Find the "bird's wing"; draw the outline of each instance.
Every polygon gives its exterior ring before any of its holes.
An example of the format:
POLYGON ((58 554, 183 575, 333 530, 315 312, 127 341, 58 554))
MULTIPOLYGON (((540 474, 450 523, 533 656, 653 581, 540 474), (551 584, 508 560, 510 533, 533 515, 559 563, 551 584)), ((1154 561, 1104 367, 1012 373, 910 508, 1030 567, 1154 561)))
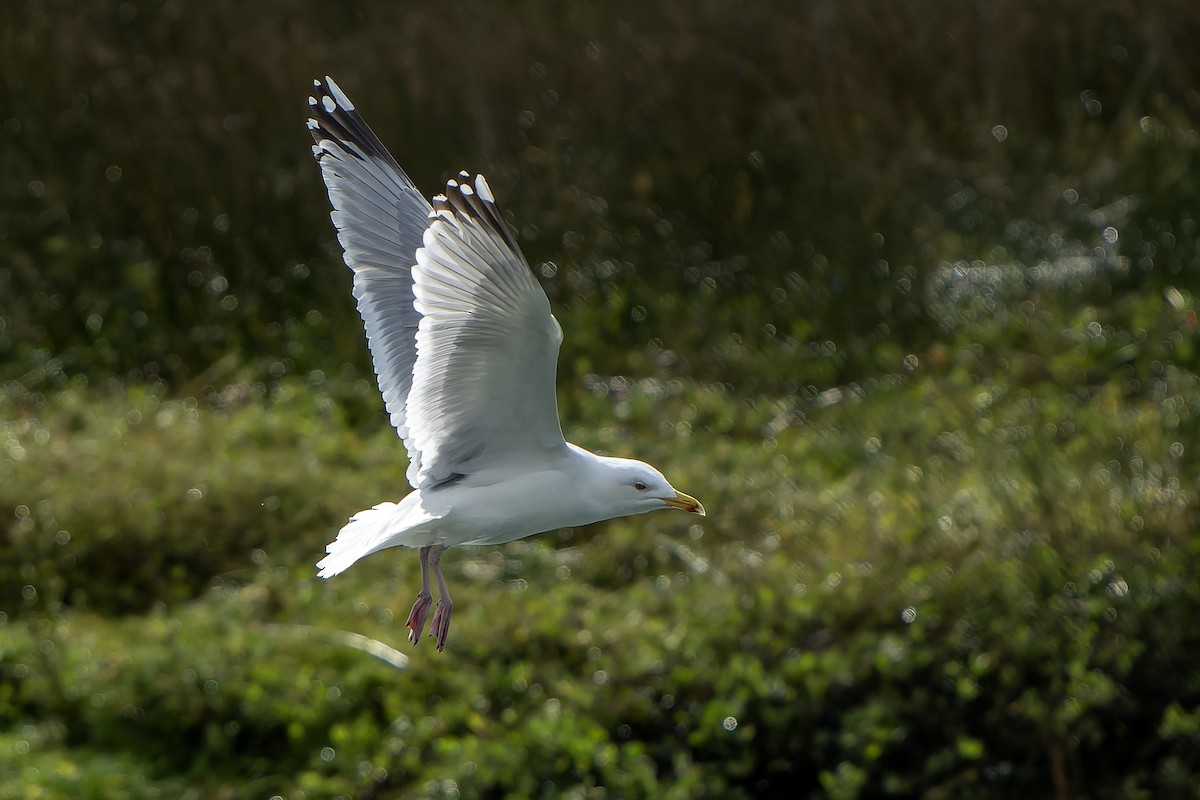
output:
POLYGON ((412 385, 419 315, 414 307, 413 270, 432 209, 336 84, 328 77, 314 82, 314 94, 308 101, 312 116, 307 123, 315 141, 313 152, 319 162, 333 208, 332 215, 346 263, 354 272, 353 292, 365 327, 379 386, 390 418, 409 451, 410 461, 418 460, 407 422, 406 405, 412 385))
POLYGON ((465 172, 448 182, 445 194, 434 197, 434 209, 413 269, 416 310, 421 314, 412 389, 406 408, 409 436, 420 458, 410 465, 408 479, 418 488, 430 487, 482 469, 540 456, 565 446, 558 420, 555 393, 556 363, 562 332, 550 311, 549 302, 499 212, 485 179, 478 175, 472 184, 465 172))
POLYGON ((435 486, 489 464, 564 447, 554 393, 557 353, 562 334, 546 298, 495 205, 491 192, 480 175, 473 185, 452 180, 431 208, 336 84, 328 77, 316 83, 308 124, 333 208, 332 216, 347 263, 354 272, 354 288, 386 408, 410 455, 409 480, 417 489, 435 486))

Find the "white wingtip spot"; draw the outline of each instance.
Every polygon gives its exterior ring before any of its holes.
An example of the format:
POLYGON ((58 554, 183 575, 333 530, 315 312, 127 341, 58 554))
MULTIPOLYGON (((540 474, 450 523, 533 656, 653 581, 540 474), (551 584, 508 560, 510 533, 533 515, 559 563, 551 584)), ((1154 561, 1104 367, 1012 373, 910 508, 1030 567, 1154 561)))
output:
POLYGON ((315 109, 317 104, 316 98, 312 96, 308 96, 308 104, 311 108, 315 109))
POLYGON ((316 119, 310 118, 307 121, 307 126, 309 130, 318 130, 319 124, 316 119))
POLYGON ((465 170, 460 170, 459 175, 460 178, 468 181, 470 177, 468 172, 465 170))
POLYGON ((459 187, 462 195, 466 196, 470 196, 474 194, 474 193, 469 184, 464 183, 459 187))
POLYGON ((355 109, 354 105, 335 82, 327 75, 325 79, 330 92, 336 101, 338 105, 348 112, 355 109))
POLYGON ((330 96, 323 96, 321 99, 324 110, 328 113, 333 113, 337 108, 335 101, 330 96))
POLYGON ((484 177, 481 174, 476 176, 475 183, 475 189, 478 195, 487 202, 495 204, 495 200, 490 188, 484 177))

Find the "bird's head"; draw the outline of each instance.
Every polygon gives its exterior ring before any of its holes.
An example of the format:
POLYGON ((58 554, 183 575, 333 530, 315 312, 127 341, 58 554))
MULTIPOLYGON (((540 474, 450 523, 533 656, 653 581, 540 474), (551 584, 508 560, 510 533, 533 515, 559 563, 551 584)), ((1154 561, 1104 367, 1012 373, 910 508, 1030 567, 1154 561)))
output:
POLYGON ((704 516, 706 512, 700 501, 673 488, 660 471, 645 463, 629 459, 601 457, 603 477, 597 484, 597 498, 607 506, 611 516, 626 516, 673 508, 704 516))

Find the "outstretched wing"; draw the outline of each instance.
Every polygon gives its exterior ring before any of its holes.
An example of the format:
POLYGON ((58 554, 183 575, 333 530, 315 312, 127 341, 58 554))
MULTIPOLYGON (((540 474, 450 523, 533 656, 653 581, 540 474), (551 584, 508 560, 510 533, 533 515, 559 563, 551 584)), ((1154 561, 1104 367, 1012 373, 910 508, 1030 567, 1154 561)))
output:
POLYGON ((445 194, 434 197, 434 209, 414 271, 415 306, 421 316, 417 338, 417 358, 412 389, 406 409, 411 440, 421 459, 409 466, 409 481, 423 489, 486 468, 520 463, 525 457, 543 457, 548 450, 565 447, 557 415, 555 392, 556 365, 562 331, 550 311, 548 298, 538 283, 496 207, 491 191, 481 175, 471 183, 466 172, 448 182, 445 194))
POLYGON ((319 163, 333 208, 332 215, 346 263, 354 272, 353 292, 365 327, 379 385, 391 422, 405 443, 411 462, 418 459, 408 427, 405 407, 411 390, 416 354, 416 339, 420 316, 414 306, 412 271, 432 209, 355 109, 353 104, 330 77, 314 82, 314 94, 308 101, 312 116, 307 123, 315 141, 313 152, 319 163))
POLYGON ((491 466, 500 466, 566 446, 559 425, 554 391, 558 350, 563 335, 546 298, 500 214, 484 178, 450 181, 431 206, 421 195, 335 83, 327 76, 309 100, 314 148, 333 207, 332 216, 347 263, 354 272, 354 293, 366 330, 380 388, 392 422, 405 443, 410 459, 408 479, 415 488, 430 488, 491 466))

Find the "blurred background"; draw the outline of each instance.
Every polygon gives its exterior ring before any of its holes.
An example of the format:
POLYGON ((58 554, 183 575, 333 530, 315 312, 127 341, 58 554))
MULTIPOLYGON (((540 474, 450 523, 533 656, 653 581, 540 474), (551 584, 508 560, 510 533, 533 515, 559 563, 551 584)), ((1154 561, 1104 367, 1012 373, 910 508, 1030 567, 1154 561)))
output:
POLYGON ((1186 0, 666 2, 148 2, 17 0, 0 7, 0 710, 0 798, 175 797, 1002 797, 1193 797, 1200 774, 1200 539, 1196 538, 1200 217, 1200 7, 1186 0), (404 450, 386 423, 305 124, 312 78, 331 74, 427 195, 462 168, 485 173, 564 325, 558 396, 566 436, 591 449, 650 460, 710 510, 702 525, 668 513, 554 533, 499 548, 453 550, 444 563, 456 591, 455 629, 446 653, 407 645, 403 621, 420 581, 414 553, 389 550, 324 583, 311 567, 349 513, 406 494, 404 450))

